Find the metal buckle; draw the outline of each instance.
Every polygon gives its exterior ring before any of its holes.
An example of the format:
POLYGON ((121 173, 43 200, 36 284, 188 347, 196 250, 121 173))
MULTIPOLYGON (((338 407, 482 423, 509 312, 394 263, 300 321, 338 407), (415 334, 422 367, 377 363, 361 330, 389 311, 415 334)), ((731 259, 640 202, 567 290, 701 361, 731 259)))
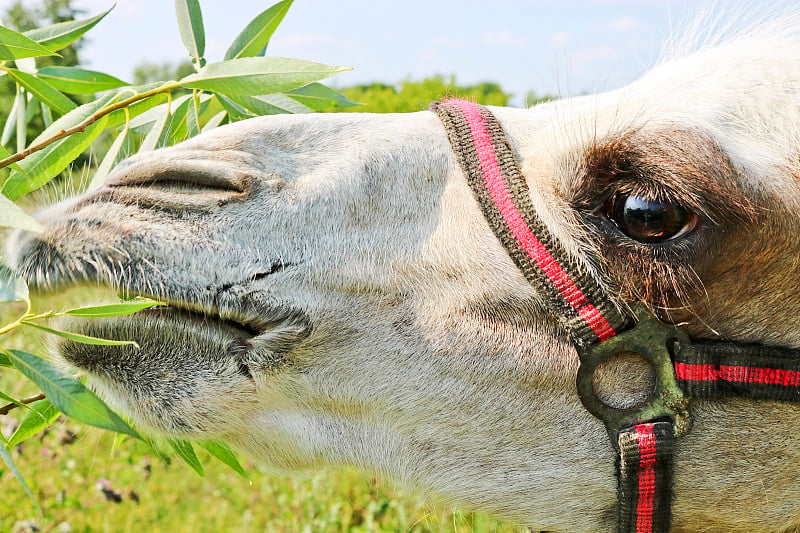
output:
POLYGON ((645 316, 632 328, 616 335, 604 342, 579 351, 581 365, 577 374, 577 388, 582 403, 589 412, 604 422, 612 444, 617 450, 620 431, 640 423, 667 419, 671 421, 676 438, 686 434, 691 428, 692 422, 689 410, 689 401, 677 384, 671 353, 677 344, 689 345, 690 341, 685 332, 679 328, 662 323, 648 311, 637 312, 637 316, 645 316), (656 375, 655 387, 647 401, 641 405, 628 409, 618 409, 605 404, 597 397, 592 381, 592 376, 599 365, 609 357, 623 352, 640 354, 652 364, 656 375))

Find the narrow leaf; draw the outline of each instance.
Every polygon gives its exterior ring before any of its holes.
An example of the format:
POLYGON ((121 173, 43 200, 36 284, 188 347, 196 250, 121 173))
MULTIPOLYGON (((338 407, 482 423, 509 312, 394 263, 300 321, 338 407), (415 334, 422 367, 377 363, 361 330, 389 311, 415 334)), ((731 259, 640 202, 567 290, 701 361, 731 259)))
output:
POLYGON ((206 100, 205 102, 201 102, 198 109, 198 98, 193 97, 190 102, 186 117, 186 138, 194 137, 200 133, 200 116, 210 100, 206 100))
POLYGON ((311 83, 302 87, 288 91, 285 94, 303 104, 316 111, 332 108, 340 108, 364 105, 353 101, 331 88, 319 83, 311 83))
POLYGON ((16 130, 16 124, 18 115, 17 112, 17 108, 19 104, 19 100, 14 97, 14 102, 10 110, 3 129, 2 135, 0 138, 0 146, 8 144, 10 141, 12 136, 16 130))
POLYGON ((291 5, 293 0, 283 0, 265 10, 254 18, 235 39, 228 49, 224 57, 225 60, 234 59, 242 57, 252 57, 260 55, 267 45, 272 35, 284 17, 291 5))
POLYGON ((125 142, 128 137, 130 130, 126 126, 121 133, 116 138, 112 145, 107 152, 96 171, 89 186, 86 191, 92 191, 100 187, 104 182, 114 165, 119 159, 119 155, 125 142))
POLYGON ((230 122, 238 121, 257 116, 252 112, 244 108, 227 97, 220 94, 214 94, 215 97, 225 111, 228 117, 230 117, 230 122))
POLYGON ((175 0, 175 7, 180 33, 184 44, 193 62, 199 68, 203 67, 205 63, 204 55, 205 43, 205 38, 202 14, 198 0, 175 0))
POLYGON ((139 148, 139 152, 154 150, 166 146, 169 140, 169 129, 170 117, 169 106, 165 105, 161 111, 161 115, 153 124, 150 130, 145 138, 139 148))
POLYGON ((306 113, 313 112, 313 110, 285 95, 281 94, 271 94, 260 96, 229 96, 233 101, 258 115, 288 114, 295 113, 306 113))
POLYGON ((29 121, 29 118, 27 114, 27 98, 23 88, 17 85, 17 93, 15 99, 17 104, 16 107, 17 114, 16 123, 16 144, 17 152, 22 152, 25 148, 27 137, 27 125, 29 121))
MULTIPOLYGON (((168 104, 165 102, 150 109, 131 119, 129 123, 129 126, 132 132, 136 134, 147 134, 152 128, 154 124, 162 119, 164 114, 168 114, 168 104)), ((173 105, 178 102, 185 97, 180 97, 172 102, 173 105)))
MULTIPOLYGON (((4 159, 10 157, 11 154, 0 144, 0 159, 4 159)), ((16 163, 12 163, 8 168, 24 173, 24 170, 16 163)))
POLYGON ((105 317, 116 317, 129 315, 153 307, 163 305, 162 303, 154 300, 146 299, 138 299, 114 304, 96 306, 90 306, 67 310, 63 314, 73 316, 94 318, 105 317))
MULTIPOLYGON (((2 351, 0 351, 0 366, 5 367, 12 367, 13 365, 10 360, 9 356, 2 351)), ((13 402, 11 403, 17 403, 13 399, 9 399, 10 397, 3 395, 4 399, 8 400, 13 402)))
POLYGON ((177 106, 171 115, 169 128, 170 140, 169 144, 176 144, 186 138, 187 132, 187 116, 190 104, 191 104, 191 97, 183 101, 181 105, 177 106))
POLYGON ((23 229, 37 233, 43 231, 43 226, 36 220, 25 212, 18 206, 1 194, 0 195, 0 226, 7 227, 11 227, 23 229))
POLYGON ((21 474, 13 461, 8 449, 4 446, 0 444, 0 456, 6 464, 23 488, 23 489, 33 502, 36 507, 40 508, 39 504, 27 483, 21 474))
POLYGON ((48 106, 43 103, 40 103, 41 112, 43 121, 45 128, 50 126, 53 122, 52 115, 52 110, 48 106))
POLYGON ((41 45, 53 51, 58 51, 73 43, 105 17, 113 8, 113 6, 104 12, 94 17, 82 20, 61 22, 48 26, 34 29, 24 32, 24 35, 37 42, 41 45))
POLYGON ((24 280, 16 275, 6 266, 0 264, 0 303, 6 302, 21 301, 29 302, 29 293, 27 285, 24 280))
POLYGON ((200 476, 204 476, 204 470, 196 454, 192 445, 189 441, 174 439, 166 439, 175 452, 200 476))
POLYGON ((37 385, 57 409, 70 417, 93 426, 131 435, 138 438, 138 434, 131 427, 112 411, 90 390, 73 376, 65 373, 40 357, 24 352, 16 350, 9 350, 12 360, 17 369, 37 385))
POLYGON ((27 326, 44 331, 51 334, 64 338, 71 341, 85 344, 107 346, 133 346, 138 348, 138 344, 134 341, 120 341, 100 338, 59 330, 38 324, 24 319, 21 323, 27 326))
POLYGON ((14 69, 7 69, 8 74, 44 104, 58 113, 63 115, 76 108, 76 105, 66 96, 45 81, 27 73, 14 69))
POLYGON ((26 36, 20 33, 0 25, 0 61, 7 60, 14 60, 29 57, 52 56, 59 55, 26 36))
MULTIPOLYGON (((1 391, 0 392, 0 399, 23 408, 29 408, 29 406, 10 396, 1 391)), ((13 367, 13 365, 7 355, 0 351, 0 366, 13 367)))
POLYGON ((127 108, 128 113, 126 114, 124 109, 117 110, 108 115, 109 121, 106 128, 111 128, 130 123, 131 125, 137 119, 144 114, 151 111, 156 107, 165 103, 168 99, 166 94, 161 93, 135 103, 127 108))
POLYGON ((38 433, 45 428, 53 423, 61 414, 52 404, 48 399, 43 399, 29 405, 30 409, 22 420, 17 428, 9 440, 9 445, 13 446, 18 444, 38 433))
POLYGON ((202 132, 206 132, 219 126, 224 120, 227 115, 226 111, 221 111, 210 118, 202 127, 202 132))
POLYGON ((333 76, 352 69, 348 67, 334 67, 304 60, 272 57, 247 57, 210 64, 198 73, 183 78, 180 82, 183 87, 206 90, 231 95, 255 96, 272 93, 284 92, 321 79, 333 76))
POLYGON ((54 66, 38 69, 37 76, 59 90, 71 94, 91 94, 121 87, 129 84, 113 76, 100 72, 74 67, 65 67, 54 66))
POLYGON ((107 120, 107 115, 88 127, 82 132, 78 132, 53 143, 20 162, 20 166, 26 171, 28 177, 18 172, 12 172, 2 191, 5 195, 14 200, 44 185, 70 165, 104 130, 107 120))
MULTIPOLYGON (((68 166, 73 160, 91 144, 102 131, 107 120, 107 116, 87 128, 83 132, 74 134, 51 144, 44 149, 34 153, 19 163, 30 178, 18 172, 13 172, 3 187, 2 191, 10 200, 15 200, 27 193, 42 186, 68 166)), ((74 109, 57 120, 34 140, 32 144, 36 144, 57 134, 62 130, 66 130, 76 126, 93 114, 115 99, 117 95, 107 94, 97 100, 74 109)))
POLYGON ((249 479, 244 469, 231 449, 224 444, 216 441, 202 441, 198 443, 213 456, 231 468, 246 479, 249 479))
MULTIPOLYGON (((186 95, 189 97, 184 99, 176 109, 171 118, 170 131, 171 141, 173 145, 199 133, 198 119, 198 111, 195 98, 191 95, 186 95)), ((209 96, 200 103, 200 112, 206 108, 209 101, 209 96)))

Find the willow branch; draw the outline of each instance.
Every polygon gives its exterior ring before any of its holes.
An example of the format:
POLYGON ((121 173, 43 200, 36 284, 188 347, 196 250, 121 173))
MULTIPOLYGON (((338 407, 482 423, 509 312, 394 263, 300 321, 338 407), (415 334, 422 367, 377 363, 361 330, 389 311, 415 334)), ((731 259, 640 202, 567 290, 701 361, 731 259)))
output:
POLYGON ((7 415, 11 411, 21 406, 18 404, 24 404, 26 405, 46 398, 45 394, 40 393, 36 395, 28 398, 26 398, 21 400, 17 403, 10 403, 0 408, 0 415, 7 415))
POLYGON ((61 130, 52 136, 37 143, 0 161, 0 169, 18 162, 36 152, 42 150, 51 144, 74 134, 82 132, 87 128, 102 118, 120 109, 126 108, 135 103, 155 95, 165 93, 170 93, 176 89, 181 88, 181 84, 177 82, 170 82, 162 86, 145 92, 136 94, 126 99, 110 105, 101 109, 88 117, 83 121, 77 125, 65 130, 61 130))

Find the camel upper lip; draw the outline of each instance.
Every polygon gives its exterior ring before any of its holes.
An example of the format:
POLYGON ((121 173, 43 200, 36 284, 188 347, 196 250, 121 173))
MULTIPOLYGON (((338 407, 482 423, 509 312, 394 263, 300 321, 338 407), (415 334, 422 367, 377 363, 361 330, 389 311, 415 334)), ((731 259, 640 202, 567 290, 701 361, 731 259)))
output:
POLYGON ((178 313, 186 319, 201 321, 212 320, 242 333, 244 337, 251 338, 259 335, 262 332, 252 324, 245 321, 234 320, 222 317, 221 315, 212 311, 208 312, 199 311, 179 306, 167 304, 146 309, 136 314, 149 314, 178 313))

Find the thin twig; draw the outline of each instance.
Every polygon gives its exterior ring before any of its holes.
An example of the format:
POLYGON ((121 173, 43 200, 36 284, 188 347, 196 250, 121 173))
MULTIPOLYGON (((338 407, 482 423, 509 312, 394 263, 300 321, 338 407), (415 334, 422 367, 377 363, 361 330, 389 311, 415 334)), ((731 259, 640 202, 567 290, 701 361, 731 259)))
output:
POLYGON ((126 108, 137 102, 162 93, 169 93, 176 89, 180 88, 181 84, 177 82, 170 82, 151 90, 137 94, 121 101, 103 108, 90 116, 77 125, 65 130, 61 130, 52 136, 42 141, 8 157, 0 161, 0 168, 4 168, 21 160, 57 141, 77 133, 83 132, 87 128, 102 118, 117 110, 126 108))
POLYGON ((7 415, 11 411, 21 406, 18 404, 29 404, 39 400, 45 399, 46 397, 44 393, 40 393, 36 395, 28 398, 26 398, 21 400, 17 403, 10 403, 0 408, 0 415, 7 415))

